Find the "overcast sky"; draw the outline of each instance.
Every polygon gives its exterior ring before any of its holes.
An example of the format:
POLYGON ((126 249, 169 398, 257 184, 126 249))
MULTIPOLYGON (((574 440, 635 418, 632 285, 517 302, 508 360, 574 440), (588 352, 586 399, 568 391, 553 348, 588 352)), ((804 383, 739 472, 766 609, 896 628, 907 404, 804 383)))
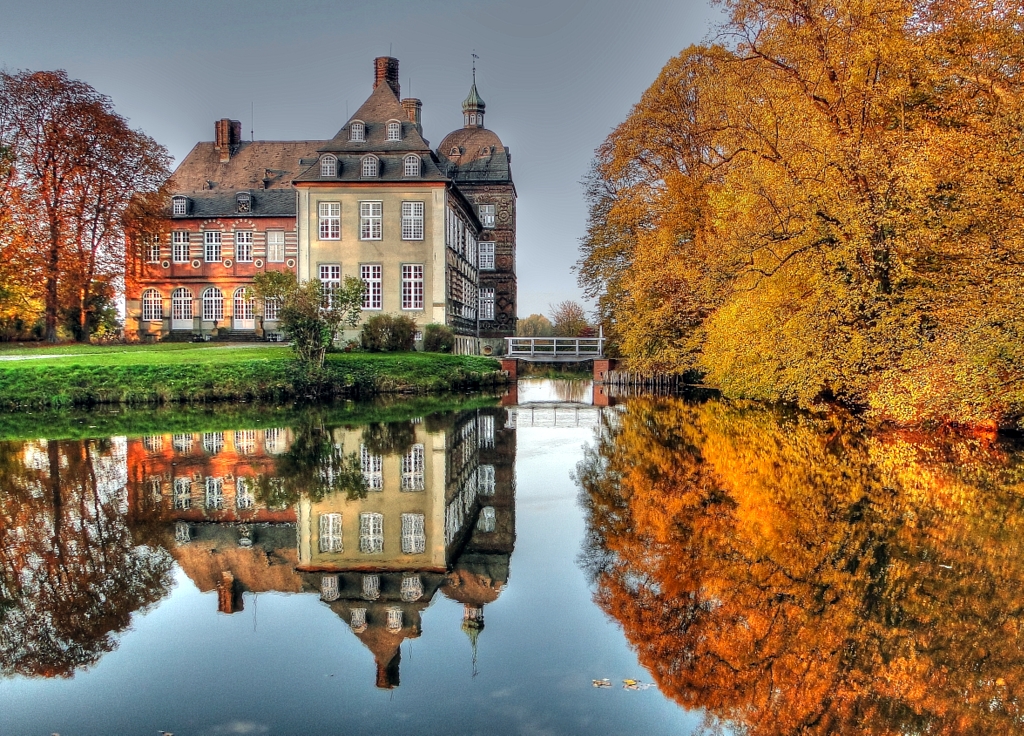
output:
POLYGON ((402 94, 422 98, 424 133, 434 147, 451 130, 462 126, 461 103, 470 88, 472 50, 478 53, 478 90, 487 104, 487 124, 510 149, 518 199, 519 316, 547 312, 550 303, 581 296, 572 269, 585 228, 586 210, 580 183, 599 144, 626 115, 669 58, 689 44, 703 40, 718 10, 706 0, 408 0, 404 2, 333 0, 274 2, 263 0, 118 0, 92 1, 0 0, 0 66, 8 71, 61 68, 112 98, 119 113, 167 147, 179 162, 198 140, 212 140, 214 119, 225 117, 242 120, 246 139, 254 128, 256 140, 329 139, 372 90, 372 58, 390 53, 400 59, 402 94))

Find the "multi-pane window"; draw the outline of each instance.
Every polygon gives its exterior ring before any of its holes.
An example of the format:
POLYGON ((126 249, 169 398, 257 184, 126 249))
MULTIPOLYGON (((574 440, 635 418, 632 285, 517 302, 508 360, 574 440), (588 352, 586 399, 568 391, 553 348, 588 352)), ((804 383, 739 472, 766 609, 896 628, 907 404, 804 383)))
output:
POLYGON ((478 212, 481 223, 484 228, 492 228, 495 226, 496 208, 492 203, 488 205, 479 205, 478 212))
POLYGON ((280 303, 278 299, 274 298, 266 298, 264 301, 264 320, 271 321, 276 321, 279 317, 279 313, 280 303))
POLYGON ((391 141, 396 141, 401 140, 401 123, 396 121, 391 121, 387 123, 386 134, 386 140, 391 141))
POLYGON ((413 602, 419 600, 423 594, 423 588, 422 581, 419 575, 414 574, 410 575, 405 575, 402 580, 400 592, 401 598, 404 602, 413 602))
POLYGON ((223 478, 206 477, 205 500, 205 508, 216 510, 222 509, 224 505, 223 486, 223 478))
POLYGON ((239 262, 251 262, 253 259, 253 235, 252 231, 239 231, 235 233, 235 259, 239 262))
POLYGON ((467 239, 465 257, 469 262, 475 264, 478 262, 477 249, 477 242, 474 235, 470 232, 467 232, 467 239))
POLYGON ((319 515, 319 551, 323 553, 339 553, 343 552, 342 522, 342 514, 338 513, 328 513, 319 515))
POLYGON ((341 237, 341 206, 340 202, 320 202, 318 206, 319 208, 319 240, 339 240, 341 237))
POLYGON ((425 550, 425 539, 424 522, 425 518, 423 514, 405 513, 401 514, 402 532, 402 554, 422 554, 425 550))
POLYGON ((379 169, 379 160, 374 156, 371 155, 363 157, 361 165, 361 173, 363 177, 377 177, 379 169))
POLYGON ((403 623, 403 609, 396 607, 387 608, 386 615, 386 626, 389 632, 396 632, 401 630, 403 623))
POLYGON ((179 216, 187 214, 188 204, 187 198, 182 196, 176 196, 172 198, 172 213, 179 216))
POLYGON ((266 451, 270 454, 278 454, 284 450, 284 438, 282 430, 278 428, 269 428, 264 431, 264 446, 266 451))
POLYGON ((367 264, 360 267, 362 281, 364 285, 363 302, 362 308, 368 310, 378 310, 382 309, 382 266, 379 264, 367 264))
POLYGON ((495 531, 496 525, 496 520, 495 509, 492 507, 484 507, 481 510, 477 525, 477 531, 484 533, 491 533, 495 531))
POLYGON ((380 580, 379 575, 373 574, 363 574, 361 584, 361 596, 367 600, 376 600, 380 594, 380 580))
POLYGON ((191 480, 188 478, 179 478, 174 478, 173 489, 173 508, 176 510, 187 510, 191 508, 191 480))
POLYGON ((321 177, 337 177, 337 158, 332 155, 326 155, 321 159, 320 166, 320 173, 321 177))
POLYGON ((478 492, 482 495, 487 496, 494 495, 496 487, 495 474, 495 467, 492 465, 480 465, 477 470, 477 478, 478 492))
POLYGON ((341 286, 341 266, 334 264, 321 264, 319 267, 319 278, 323 285, 326 306, 330 307, 332 305, 334 292, 341 286))
POLYGON ((482 270, 495 270, 495 242, 479 242, 479 256, 478 267, 482 270))
POLYGON ((172 234, 172 261, 176 263, 183 263, 190 261, 189 235, 189 231, 174 231, 172 234))
POLYGON ((493 320, 495 316, 495 288, 479 288, 479 318, 482 320, 493 320))
POLYGON ((233 298, 233 304, 234 308, 233 315, 235 320, 244 321, 250 321, 254 319, 254 299, 250 291, 247 287, 241 287, 235 291, 233 298))
POLYGON ((402 298, 401 309, 406 310, 420 310, 424 308, 424 268, 422 264, 403 264, 402 269, 402 281, 401 288, 402 298))
POLYGON ((478 432, 479 448, 493 448, 495 440, 495 424, 493 415, 482 415, 478 418, 479 426, 478 432))
POLYGON ((361 473, 366 484, 369 490, 383 490, 383 478, 382 467, 383 459, 381 455, 371 454, 365 445, 361 445, 360 452, 361 473))
POLYGON ((202 435, 202 442, 204 450, 210 454, 216 454, 223 450, 224 444, 224 436, 223 432, 209 432, 202 435))
POLYGON ((338 579, 338 575, 324 575, 321 579, 321 599, 327 602, 332 602, 338 599, 340 595, 338 579))
POLYGON ((143 236, 143 248, 147 262, 154 263, 160 261, 160 242, 159 235, 153 234, 143 236))
POLYGON ((419 157, 415 155, 407 155, 404 160, 404 175, 407 177, 419 177, 421 170, 421 161, 419 157))
POLYGON ((142 293, 142 316, 144 321, 157 321, 162 320, 163 316, 162 309, 162 298, 159 292, 154 289, 148 289, 142 293))
POLYGON ((221 260, 221 253, 222 233, 219 231, 206 231, 204 234, 204 257, 206 262, 215 262, 221 260))
POLYGON ((150 436, 144 436, 142 441, 145 449, 150 452, 160 452, 163 448, 163 437, 160 435, 152 435, 150 436))
POLYGON ((424 236, 424 202, 402 202, 402 240, 423 240, 424 236))
POLYGON ((208 321, 219 321, 224 319, 224 301, 222 292, 214 286, 204 291, 202 300, 203 304, 203 320, 208 321))
POLYGON ((350 626, 353 631, 359 633, 365 630, 367 626, 366 621, 366 608, 353 608, 351 612, 350 626))
POLYGON ((249 509, 253 508, 255 501, 252 485, 248 479, 243 477, 238 477, 235 482, 235 495, 236 507, 239 509, 249 509))
POLYGON ((402 458, 401 469, 402 473, 401 480, 401 491, 422 491, 425 487, 424 467, 425 461, 425 448, 423 444, 415 444, 402 458))
POLYGON ((175 540, 177 543, 186 544, 191 541, 191 531, 188 523, 183 521, 178 521, 175 525, 175 540))
POLYGON ((193 447, 193 434, 174 434, 172 437, 172 446, 175 452, 182 454, 186 454, 191 452, 193 447))
POLYGON ((363 122, 352 122, 350 129, 350 141, 363 142, 365 139, 365 126, 363 122))
POLYGON ((179 287, 172 292, 172 321, 177 322, 193 320, 193 295, 187 288, 179 287))
POLYGON ((366 554, 373 554, 383 552, 383 515, 379 513, 360 513, 360 540, 359 544, 360 552, 366 554))
MULTIPOLYGON (((283 262, 285 258, 285 233, 281 230, 270 230, 266 231, 267 255, 268 262, 283 262)), ((339 216, 340 214, 340 204, 339 206, 339 216)), ((340 221, 339 223, 339 233, 340 231, 340 221)))
POLYGON ((257 448, 257 434, 255 430, 239 430, 234 432, 234 445, 237 452, 243 455, 250 455, 255 453, 257 448))
POLYGON ((360 238, 363 240, 380 240, 382 237, 382 202, 376 201, 365 201, 359 203, 360 209, 360 238))

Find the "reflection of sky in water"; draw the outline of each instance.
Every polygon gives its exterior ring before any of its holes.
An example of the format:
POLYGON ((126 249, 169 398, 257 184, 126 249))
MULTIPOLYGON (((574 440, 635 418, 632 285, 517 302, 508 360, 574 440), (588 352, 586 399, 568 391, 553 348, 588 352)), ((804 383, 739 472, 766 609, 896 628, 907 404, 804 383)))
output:
POLYGON ((585 381, 554 380, 530 378, 518 380, 518 403, 569 401, 592 404, 592 382, 585 381))
MULTIPOLYGON (((102 734, 170 732, 177 734, 411 733, 422 734, 500 733, 544 734, 607 733, 676 734, 689 732, 698 720, 664 699, 657 691, 626 692, 618 684, 624 678, 651 679, 640 670, 619 629, 594 604, 583 572, 577 566, 584 526, 571 473, 592 436, 590 429, 519 429, 516 440, 516 541, 509 584, 497 601, 486 606, 486 624, 478 640, 477 676, 473 676, 471 645, 462 628, 463 606, 438 594, 423 615, 421 636, 402 645, 401 686, 388 692, 374 687, 374 658, 338 616, 312 594, 245 594, 244 611, 230 616, 217 613, 217 592, 203 594, 177 567, 174 590, 151 611, 135 615, 132 629, 122 634, 118 648, 69 680, 0 679, 0 734, 102 734), (591 679, 608 677, 617 685, 609 691, 592 688, 591 679)), ((546 381, 520 381, 520 400, 559 400, 556 389, 546 381)))

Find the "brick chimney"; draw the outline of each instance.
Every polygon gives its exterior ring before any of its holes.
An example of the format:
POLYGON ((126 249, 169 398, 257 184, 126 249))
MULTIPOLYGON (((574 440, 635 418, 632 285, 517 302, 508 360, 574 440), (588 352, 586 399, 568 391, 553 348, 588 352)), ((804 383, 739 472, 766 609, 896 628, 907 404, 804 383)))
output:
POLYGON ((373 89, 376 89, 382 82, 386 82, 390 86, 396 97, 400 97, 399 70, 399 59, 392 57, 379 57, 374 60, 375 72, 373 89))
POLYGON ((224 118, 215 122, 215 150, 219 151, 220 155, 220 162, 225 163, 230 160, 231 152, 231 146, 241 143, 241 122, 224 118))
POLYGON ((418 132, 422 133, 421 115, 422 107, 422 100, 415 98, 404 98, 401 103, 410 121, 415 125, 418 132))

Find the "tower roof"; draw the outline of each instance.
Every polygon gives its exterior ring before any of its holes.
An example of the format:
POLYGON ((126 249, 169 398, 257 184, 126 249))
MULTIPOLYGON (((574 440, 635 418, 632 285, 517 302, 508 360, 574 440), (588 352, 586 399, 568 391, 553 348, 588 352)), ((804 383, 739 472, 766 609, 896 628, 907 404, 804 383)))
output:
POLYGON ((480 111, 481 112, 485 110, 486 104, 479 95, 475 81, 475 71, 474 78, 469 94, 463 103, 462 108, 464 112, 480 111))

